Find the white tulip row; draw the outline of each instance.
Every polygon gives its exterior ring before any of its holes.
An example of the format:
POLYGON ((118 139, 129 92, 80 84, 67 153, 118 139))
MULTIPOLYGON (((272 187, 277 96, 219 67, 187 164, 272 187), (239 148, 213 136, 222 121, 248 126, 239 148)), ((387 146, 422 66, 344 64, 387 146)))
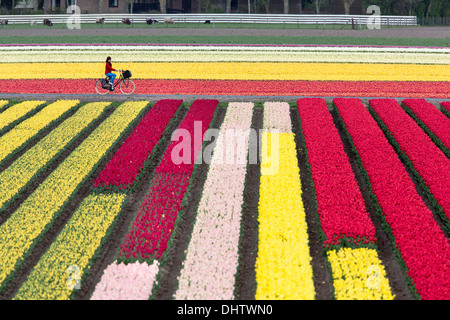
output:
POLYGON ((450 54, 438 51, 420 52, 383 52, 375 51, 371 52, 359 51, 350 52, 346 51, 267 51, 256 48, 249 50, 238 50, 229 48, 228 50, 214 50, 204 51, 192 49, 186 50, 181 49, 168 51, 164 50, 129 50, 122 48, 118 50, 107 49, 103 47, 87 48, 83 51, 73 50, 20 51, 12 51, 0 50, 0 61, 6 63, 103 63, 107 56, 111 56, 114 62, 233 62, 306 62, 351 63, 387 63, 410 64, 450 64, 450 54))

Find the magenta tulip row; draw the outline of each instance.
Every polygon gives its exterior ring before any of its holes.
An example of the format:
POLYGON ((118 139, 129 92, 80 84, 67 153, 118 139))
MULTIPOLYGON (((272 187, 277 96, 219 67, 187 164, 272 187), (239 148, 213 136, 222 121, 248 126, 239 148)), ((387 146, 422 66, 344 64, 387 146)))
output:
POLYGON ((375 242, 375 228, 366 209, 363 198, 337 129, 334 124, 325 100, 318 98, 298 99, 297 105, 306 146, 312 179, 315 188, 316 198, 321 227, 325 234, 325 245, 340 244, 342 238, 346 238, 355 244, 375 242))
MULTIPOLYGON (((389 131, 392 136, 398 144, 426 185, 449 220, 450 218, 450 162, 443 152, 419 126, 400 106, 394 99, 375 99, 370 101, 370 105, 389 131)), ((410 107, 414 104, 409 103, 410 107)), ((445 127, 441 128, 445 131, 445 127)), ((447 126, 447 132, 449 127, 447 126)))
POLYGON ((174 148, 180 143, 178 139, 183 131, 188 132, 193 136, 195 123, 201 123, 201 138, 205 133, 213 118, 218 100, 195 100, 176 132, 172 137, 172 141, 168 147, 161 162, 155 171, 155 176, 151 185, 120 248, 119 259, 143 259, 161 258, 166 250, 178 216, 183 207, 182 202, 188 187, 189 180, 193 172, 195 162, 202 146, 191 140, 193 149, 190 160, 185 163, 176 164, 172 160, 174 148))
POLYGON ((96 179, 93 182, 94 188, 114 190, 126 190, 131 188, 144 167, 145 163, 158 143, 166 129, 166 128, 181 104, 183 100, 159 100, 152 108, 133 131, 96 179))
MULTIPOLYGON (((395 247, 405 264, 405 270, 422 299, 450 299, 450 293, 450 246, 444 234, 428 208, 416 190, 413 182, 395 151, 374 119, 360 100, 339 98, 333 101, 344 123, 367 176, 371 189, 381 212, 381 216, 385 221, 394 242, 395 247)), ((408 119, 412 120, 404 112, 398 104, 388 100, 371 100, 370 103, 386 124, 398 141, 407 148, 423 142, 420 135, 408 119), (400 131, 407 136, 402 138, 400 131)), ((425 159, 430 167, 434 165, 429 156, 425 155, 425 159)), ((438 178, 440 173, 435 172, 438 178)))

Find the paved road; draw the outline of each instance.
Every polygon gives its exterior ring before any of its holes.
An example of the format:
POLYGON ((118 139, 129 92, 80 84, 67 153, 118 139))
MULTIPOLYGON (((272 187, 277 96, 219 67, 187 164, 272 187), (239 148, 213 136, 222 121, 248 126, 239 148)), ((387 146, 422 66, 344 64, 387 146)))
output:
POLYGON ((109 35, 127 36, 152 35, 166 36, 173 35, 190 36, 194 35, 203 36, 217 36, 226 35, 249 36, 340 36, 365 37, 388 37, 411 38, 450 38, 450 27, 404 27, 373 30, 331 30, 309 29, 251 29, 229 28, 171 28, 154 28, 150 27, 140 28, 91 28, 87 29, 71 30, 57 26, 52 28, 18 29, 0 29, 0 36, 57 36, 90 35, 96 36, 109 35))

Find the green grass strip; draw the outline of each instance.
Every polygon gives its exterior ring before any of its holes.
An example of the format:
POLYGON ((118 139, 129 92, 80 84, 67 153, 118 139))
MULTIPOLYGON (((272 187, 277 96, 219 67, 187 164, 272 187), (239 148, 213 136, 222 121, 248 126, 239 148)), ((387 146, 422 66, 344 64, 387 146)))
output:
POLYGON ((122 194, 102 194, 87 196, 59 235, 39 261, 15 296, 13 300, 68 300, 73 292, 80 287, 82 277, 98 249, 102 247, 102 243, 111 227, 121 211, 126 195, 122 194))
POLYGON ((67 147, 80 133, 97 119, 102 114, 106 107, 111 102, 96 102, 89 103, 82 107, 72 116, 66 120, 43 139, 25 153, 2 172, 0 174, 0 181, 2 181, 2 186, 0 189, 0 214, 3 207, 18 195, 40 172, 67 147))
POLYGON ((47 178, 0 227, 0 254, 2 258, 0 262, 0 291, 4 290, 7 284, 12 278, 16 270, 20 268, 35 246, 40 241, 72 197, 79 189, 83 183, 93 172, 104 157, 109 153, 123 133, 145 109, 149 102, 143 101, 137 102, 131 101, 124 103, 115 110, 113 114, 109 117, 64 160, 47 178))
POLYGON ((76 44, 103 43, 164 43, 168 44, 172 43, 213 44, 302 44, 329 45, 366 45, 399 46, 450 47, 450 38, 404 38, 382 37, 322 36, 250 36, 232 35, 206 36, 194 35, 190 36, 180 35, 171 35, 125 36, 107 36, 103 35, 95 36, 73 35, 65 36, 4 36, 0 37, 0 44, 19 44, 70 43, 76 44))

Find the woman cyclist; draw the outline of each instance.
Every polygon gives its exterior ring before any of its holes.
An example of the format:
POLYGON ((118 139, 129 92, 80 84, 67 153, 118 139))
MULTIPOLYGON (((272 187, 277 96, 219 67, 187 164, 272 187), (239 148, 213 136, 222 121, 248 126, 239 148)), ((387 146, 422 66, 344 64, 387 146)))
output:
POLYGON ((110 79, 111 91, 114 91, 114 79, 116 78, 116 74, 112 73, 112 71, 118 71, 120 72, 122 70, 117 70, 113 68, 112 69, 111 58, 109 55, 106 60, 105 75, 110 79))

